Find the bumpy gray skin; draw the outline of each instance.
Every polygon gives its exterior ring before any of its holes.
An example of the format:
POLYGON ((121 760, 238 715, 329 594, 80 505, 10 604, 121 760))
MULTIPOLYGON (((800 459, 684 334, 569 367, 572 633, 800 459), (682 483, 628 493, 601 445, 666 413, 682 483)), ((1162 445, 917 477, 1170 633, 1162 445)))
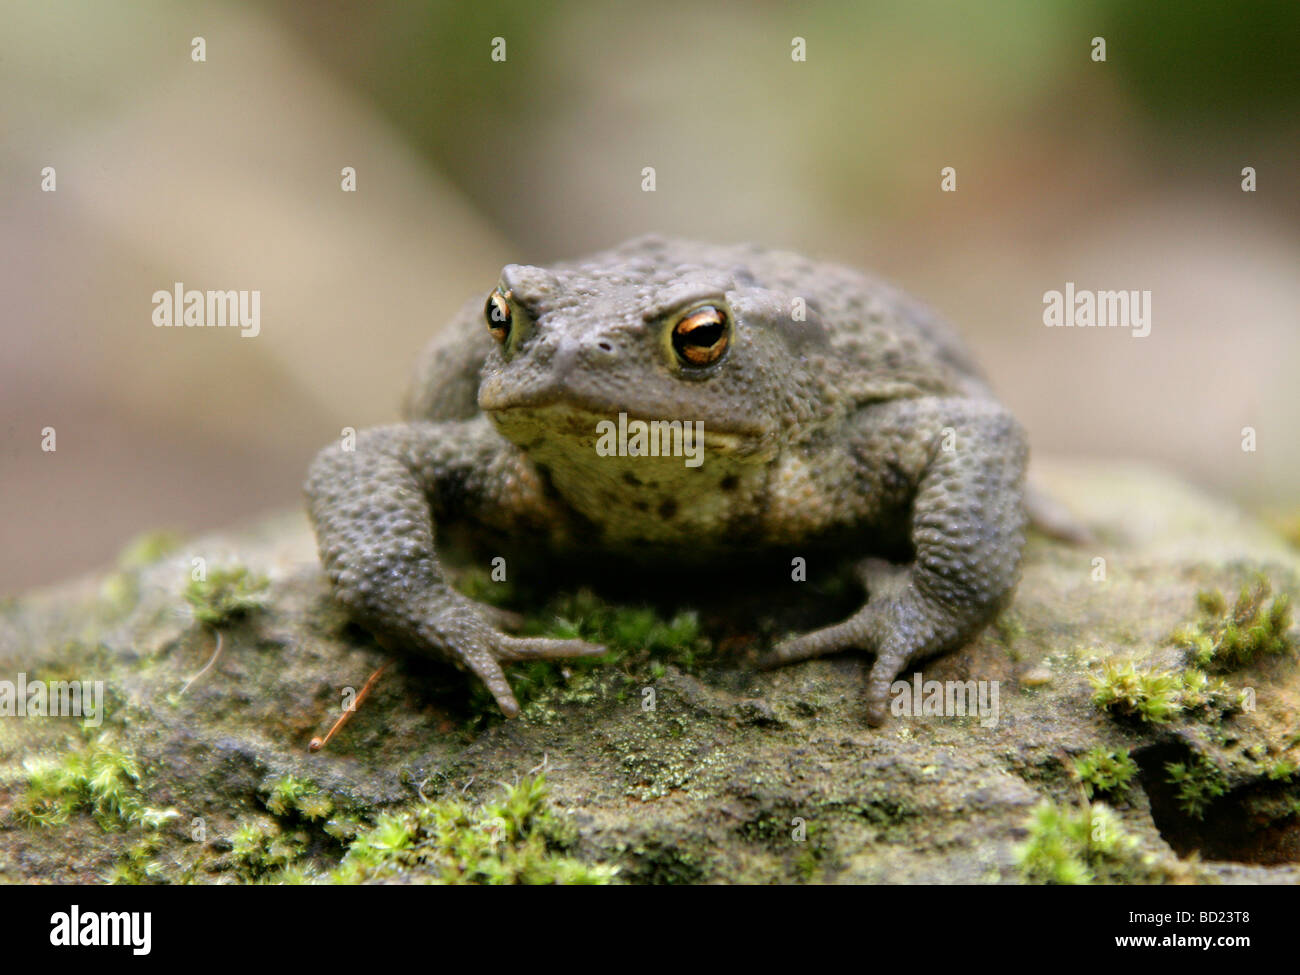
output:
POLYGON ((501 273, 498 292, 508 295, 513 320, 504 343, 490 333, 483 294, 470 302, 424 354, 402 423, 364 431, 351 451, 331 446, 316 458, 305 486, 323 563, 339 599, 388 645, 443 656, 481 677, 508 717, 519 711, 500 662, 599 653, 604 649, 581 641, 515 638, 493 626, 493 612, 450 589, 436 552, 435 529, 452 525, 520 541, 552 558, 573 560, 597 552, 643 561, 718 563, 788 557, 802 547, 846 549, 858 557, 868 601, 847 621, 781 641, 763 663, 777 665, 852 648, 875 653, 867 690, 868 721, 879 725, 887 715, 890 684, 909 664, 962 645, 995 615, 1017 581, 1025 525, 1023 481, 1028 449, 1021 428, 992 395, 954 333, 926 309, 885 283, 848 269, 754 246, 720 246, 647 237, 573 263, 544 268, 509 264, 501 273), (688 468, 681 457, 599 456, 596 423, 622 412, 631 418, 704 421, 704 463, 688 468), (682 314, 704 303, 724 311, 731 322, 726 350, 705 369, 680 360, 669 335, 682 314), (902 550, 912 558, 903 565, 877 557, 902 550))

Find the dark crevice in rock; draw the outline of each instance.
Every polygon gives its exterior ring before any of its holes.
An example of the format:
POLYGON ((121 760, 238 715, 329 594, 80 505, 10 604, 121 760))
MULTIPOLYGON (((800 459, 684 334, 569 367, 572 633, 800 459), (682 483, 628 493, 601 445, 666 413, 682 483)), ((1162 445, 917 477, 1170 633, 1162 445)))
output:
POLYGON ((1196 854, 1204 860, 1270 865, 1300 862, 1300 798, 1294 785, 1264 779, 1232 790, 1208 801, 1200 816, 1190 813, 1166 767, 1172 762, 1190 766, 1199 761, 1195 752, 1182 741, 1165 741, 1134 752, 1139 767, 1141 784, 1149 799, 1152 817, 1159 832, 1181 858, 1196 854))

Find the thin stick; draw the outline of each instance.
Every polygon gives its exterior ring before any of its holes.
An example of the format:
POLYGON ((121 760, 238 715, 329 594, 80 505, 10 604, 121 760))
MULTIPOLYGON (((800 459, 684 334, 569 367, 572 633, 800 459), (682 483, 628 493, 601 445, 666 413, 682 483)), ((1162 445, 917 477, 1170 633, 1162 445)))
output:
POLYGON ((222 650, 223 644, 223 639, 220 630, 215 631, 216 641, 216 646, 211 656, 208 661, 202 669, 187 680, 180 692, 178 696, 183 696, 191 685, 199 678, 205 674, 214 664, 218 658, 222 650))
POLYGON ((315 752, 323 749, 359 707, 369 692, 372 686, 388 665, 387 661, 372 673, 357 696, 349 707, 345 709, 324 738, 318 737, 313 738, 309 744, 309 750, 315 752))

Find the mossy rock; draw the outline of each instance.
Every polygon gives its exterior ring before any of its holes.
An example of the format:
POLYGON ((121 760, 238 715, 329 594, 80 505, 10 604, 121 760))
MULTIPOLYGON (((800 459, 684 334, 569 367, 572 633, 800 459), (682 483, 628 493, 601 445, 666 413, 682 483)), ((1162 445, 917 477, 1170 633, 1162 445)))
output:
MULTIPOLYGON (((304 517, 291 512, 239 534, 136 542, 111 572, 0 603, 0 679, 104 681, 103 725, 84 729, 75 718, 11 717, 0 722, 0 880, 11 882, 985 882, 1300 882, 1300 683, 1295 627, 1269 634, 1268 650, 1199 676, 1187 630, 1221 607, 1208 592, 1236 593, 1264 575, 1274 596, 1300 593, 1300 554, 1272 531, 1223 502, 1146 468, 1054 463, 1037 470, 1045 487, 1096 532, 1098 541, 1078 548, 1031 534, 1022 583, 1005 617, 963 649, 924 666, 926 681, 1000 681, 999 718, 899 716, 877 730, 865 722, 864 685, 871 658, 853 653, 760 673, 753 660, 790 621, 770 592, 675 604, 669 591, 648 608, 570 592, 520 605, 535 631, 603 634, 617 645, 609 659, 514 670, 524 712, 505 722, 469 679, 439 662, 392 657, 332 603, 304 517), (1115 671, 1139 675, 1121 687, 1174 695, 1160 704, 1097 706, 1098 684, 1115 671), (320 752, 308 748, 331 727, 346 697, 387 662, 357 712, 320 752), (212 613, 215 595, 191 584, 196 557, 235 589, 212 613)), ((817 579, 790 584, 789 602, 808 613, 810 587, 838 606, 843 578, 817 579)), ((463 584, 474 591, 491 584, 471 571, 463 584)))

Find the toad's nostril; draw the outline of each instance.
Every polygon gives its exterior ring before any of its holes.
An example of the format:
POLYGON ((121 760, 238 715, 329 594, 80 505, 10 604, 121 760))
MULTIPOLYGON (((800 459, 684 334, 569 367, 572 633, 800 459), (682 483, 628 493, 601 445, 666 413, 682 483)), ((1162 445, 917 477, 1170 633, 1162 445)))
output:
POLYGON ((612 352, 613 348, 611 344, 603 341, 598 343, 598 347, 603 351, 608 352, 612 352))

